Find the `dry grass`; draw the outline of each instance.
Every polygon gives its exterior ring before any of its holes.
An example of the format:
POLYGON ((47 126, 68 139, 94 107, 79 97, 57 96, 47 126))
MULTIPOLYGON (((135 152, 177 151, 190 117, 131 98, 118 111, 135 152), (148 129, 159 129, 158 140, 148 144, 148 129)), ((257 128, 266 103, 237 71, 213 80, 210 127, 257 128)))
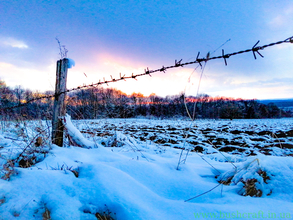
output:
POLYGON ((9 181, 13 175, 17 175, 17 172, 14 167, 14 162, 11 160, 7 160, 6 164, 3 165, 1 170, 0 171, 1 179, 6 180, 8 180, 9 181))
POLYGON ((55 168, 51 167, 52 170, 62 170, 66 172, 68 171, 72 172, 75 176, 77 178, 79 177, 79 173, 80 171, 79 167, 75 168, 71 167, 73 166, 70 167, 64 164, 60 167, 59 168, 59 164, 57 168, 55 168))
POLYGON ((1 199, 0 197, 0 206, 6 202, 6 197, 4 195, 1 199))
POLYGON ((105 204, 103 209, 90 208, 86 208, 82 211, 85 213, 91 214, 95 216, 97 219, 98 220, 117 220, 116 215, 116 213, 112 213, 109 209, 107 205, 105 204))
POLYGON ((244 184, 244 191, 243 195, 246 196, 257 197, 261 197, 263 193, 261 190, 256 187, 256 183, 259 182, 254 178, 252 179, 248 179, 245 181, 242 180, 241 182, 244 184))
POLYGON ((20 215, 20 213, 16 211, 14 211, 13 214, 14 217, 19 217, 20 215))
POLYGON ((96 213, 95 216, 98 220, 116 220, 114 219, 116 218, 112 217, 112 213, 108 210, 107 211, 100 213, 96 213))
POLYGON ((45 206, 45 211, 42 215, 42 220, 51 220, 51 213, 49 209, 45 206))

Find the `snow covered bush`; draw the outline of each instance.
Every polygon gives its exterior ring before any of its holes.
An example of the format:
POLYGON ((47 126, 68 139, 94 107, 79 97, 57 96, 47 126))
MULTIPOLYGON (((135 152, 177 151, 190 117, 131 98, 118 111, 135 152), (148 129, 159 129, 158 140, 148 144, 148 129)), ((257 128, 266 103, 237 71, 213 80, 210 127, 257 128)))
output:
POLYGON ((44 125, 43 121, 19 121, 15 122, 11 121, 7 122, 6 131, 3 130, 0 134, 0 178, 5 180, 9 180, 12 176, 17 174, 16 167, 27 168, 32 166, 41 161, 46 157, 50 150, 51 146, 50 142, 50 138, 48 126, 44 125))
POLYGON ((261 197, 264 195, 270 195, 273 191, 269 188, 265 186, 271 178, 265 169, 260 166, 258 157, 254 159, 250 159, 242 163, 232 170, 226 172, 222 174, 217 178, 219 182, 225 185, 236 185, 241 187, 239 194, 245 196, 257 197, 261 197))

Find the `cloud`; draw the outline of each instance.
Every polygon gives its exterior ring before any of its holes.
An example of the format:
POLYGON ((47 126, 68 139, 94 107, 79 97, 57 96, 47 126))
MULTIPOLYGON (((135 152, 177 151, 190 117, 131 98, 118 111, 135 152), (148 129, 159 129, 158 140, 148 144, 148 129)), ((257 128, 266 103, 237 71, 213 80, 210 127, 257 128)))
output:
POLYGON ((27 49, 28 47, 28 45, 22 41, 20 40, 18 40, 14 38, 9 37, 7 38, 2 37, 1 39, 0 37, 0 41, 2 45, 11 47, 16 48, 23 49, 27 49))
POLYGON ((272 16, 269 20, 269 25, 274 28, 285 28, 283 27, 290 28, 292 25, 293 9, 293 3, 292 5, 288 5, 277 13, 277 14, 273 13, 273 18, 272 16))
POLYGON ((277 26, 275 27, 280 26, 284 25, 285 21, 286 21, 284 17, 285 16, 279 15, 275 17, 271 20, 270 24, 273 26, 277 26))
POLYGON ((51 90, 54 88, 54 83, 55 77, 54 79, 55 74, 48 74, 50 73, 54 73, 56 67, 53 65, 45 67, 45 65, 42 70, 39 70, 31 68, 20 68, 12 64, 3 62, 0 62, 0 79, 5 81, 7 86, 12 87, 19 85, 21 85, 25 88, 42 91, 51 90))
POLYGON ((213 88, 207 88, 208 92, 206 93, 213 96, 223 96, 239 98, 239 97, 244 98, 250 99, 255 98, 261 99, 284 98, 292 98, 293 87, 292 89, 293 78, 273 78, 266 80, 258 80, 254 79, 253 81, 243 80, 243 82, 231 79, 229 83, 220 85, 219 83, 214 84, 213 88))
MULTIPOLYGON (((99 56, 94 64, 90 65, 84 65, 77 62, 77 66, 69 70, 67 81, 68 88, 72 88, 86 84, 90 84, 106 80, 111 80, 111 76, 115 79, 120 78, 120 72, 122 76, 130 76, 144 73, 147 66, 135 60, 129 60, 122 58, 103 54, 99 56)), ((152 93, 162 96, 179 94, 185 87, 187 83, 187 79, 193 70, 194 69, 182 68, 183 69, 172 70, 168 70, 167 73, 158 72, 147 76, 138 77, 137 80, 133 79, 112 83, 109 83, 109 87, 114 87, 128 94, 132 94, 134 92, 139 92, 148 95, 152 93)), ((155 70, 160 67, 154 67, 155 70)), ((148 68, 152 69, 154 68, 150 67, 148 68)))

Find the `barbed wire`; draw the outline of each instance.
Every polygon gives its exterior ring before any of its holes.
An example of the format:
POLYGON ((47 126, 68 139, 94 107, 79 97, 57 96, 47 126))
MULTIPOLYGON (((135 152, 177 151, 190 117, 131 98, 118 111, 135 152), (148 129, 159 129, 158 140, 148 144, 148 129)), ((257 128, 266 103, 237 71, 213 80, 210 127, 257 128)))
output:
POLYGON ((182 59, 178 60, 180 61, 175 60, 175 64, 170 66, 163 66, 159 69, 151 70, 147 67, 144 71, 144 73, 134 75, 133 73, 129 76, 122 75, 120 74, 119 78, 115 79, 110 75, 111 79, 107 81, 104 77, 102 82, 100 79, 99 82, 68 89, 57 94, 56 93, 51 95, 45 95, 35 98, 29 100, 24 103, 9 107, 0 108, 0 110, 7 110, 22 107, 32 102, 44 99, 50 99, 58 96, 62 94, 87 88, 99 86, 100 85, 112 83, 128 79, 135 79, 138 77, 147 75, 151 76, 151 74, 158 72, 165 72, 170 69, 175 68, 187 66, 187 65, 198 64, 202 67, 202 63, 205 63, 212 60, 219 59, 224 59, 225 66, 227 66, 227 59, 233 56, 245 53, 253 52, 254 59, 257 59, 257 53, 260 57, 264 57, 259 51, 269 47, 285 43, 293 43, 293 36, 284 40, 268 44, 261 46, 257 46, 260 41, 257 41, 252 48, 231 53, 225 55, 224 49, 222 49, 222 55, 220 56, 210 57, 210 53, 207 54, 206 57, 200 58, 199 59, 200 53, 199 51, 196 58, 194 61, 182 63, 182 59))

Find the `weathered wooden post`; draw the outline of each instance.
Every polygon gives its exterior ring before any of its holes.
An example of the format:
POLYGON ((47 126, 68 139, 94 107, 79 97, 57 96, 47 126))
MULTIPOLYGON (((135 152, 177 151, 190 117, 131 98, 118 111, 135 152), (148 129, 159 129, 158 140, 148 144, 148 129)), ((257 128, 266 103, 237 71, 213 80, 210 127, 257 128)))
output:
POLYGON ((65 103, 66 91, 67 73, 69 62, 70 61, 66 58, 59 60, 57 62, 56 78, 55 95, 53 114, 52 123, 52 143, 57 145, 61 147, 63 146, 63 135, 64 127, 60 118, 61 116, 65 116, 66 112, 66 107, 65 103))

